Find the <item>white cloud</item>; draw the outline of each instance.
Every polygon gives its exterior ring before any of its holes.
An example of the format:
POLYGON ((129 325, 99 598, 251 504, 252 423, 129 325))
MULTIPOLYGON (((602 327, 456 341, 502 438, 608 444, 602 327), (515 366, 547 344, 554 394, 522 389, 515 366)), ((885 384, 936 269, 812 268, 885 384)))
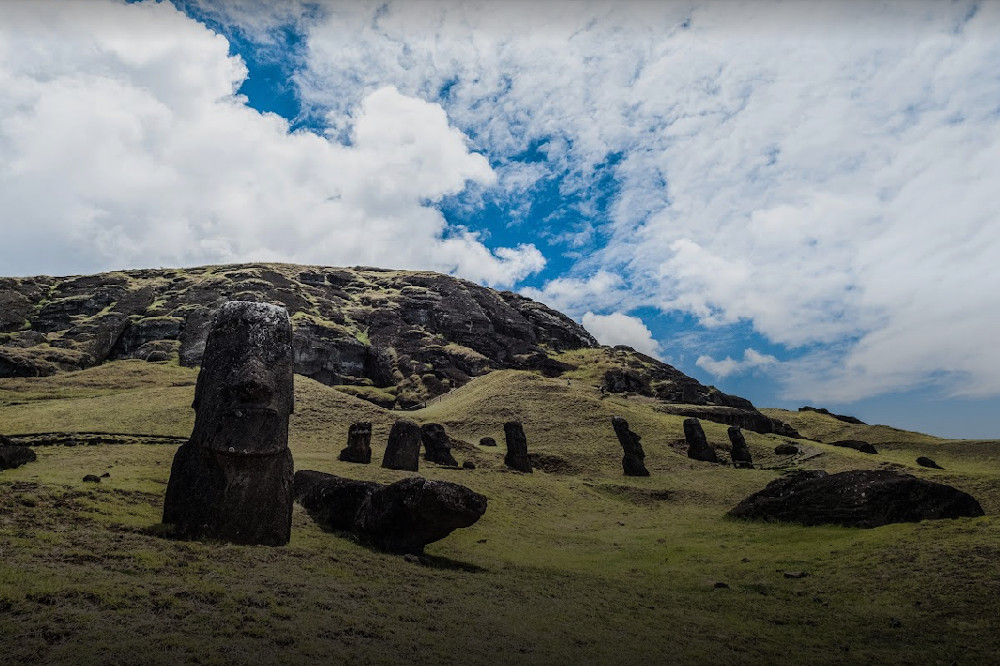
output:
POLYGON ((121 4, 105 2, 6 3, 0 35, 0 194, 5 240, 0 252, 4 273, 68 272, 150 265, 177 265, 248 260, 279 260, 339 265, 362 264, 455 271, 470 279, 506 285, 544 267, 545 260, 534 245, 489 250, 474 231, 450 226, 433 204, 473 183, 490 187, 497 177, 484 156, 469 150, 467 137, 450 124, 442 107, 382 86, 367 92, 347 124, 348 146, 307 132, 290 133, 285 119, 251 110, 235 92, 247 74, 242 60, 228 56, 228 42, 164 3, 121 4))
POLYGON ((1000 3, 858 2, 832 0, 807 3, 541 3, 526 12, 515 3, 390 3, 328 5, 326 16, 309 27, 308 70, 298 78, 306 102, 347 112, 370 90, 391 82, 403 92, 441 101, 448 113, 498 164, 498 185, 533 183, 505 175, 521 168, 511 159, 532 144, 546 147, 545 172, 532 164, 531 179, 563 174, 565 191, 592 191, 597 165, 617 154, 615 199, 600 234, 610 239, 582 262, 577 271, 526 293, 576 314, 620 309, 607 296, 628 293, 626 310, 643 304, 691 314, 711 328, 749 321, 757 333, 797 351, 800 359, 778 371, 789 391, 834 391, 857 398, 940 380, 950 392, 984 395, 1000 394, 1000 357, 993 349, 999 307, 1000 203, 993 179, 1000 170, 1000 41, 1000 3), (615 275, 621 287, 612 289, 595 284, 594 275, 615 275))
POLYGON ((736 360, 728 356, 720 360, 716 360, 706 354, 698 357, 696 365, 720 379, 733 375, 745 373, 753 369, 775 366, 779 364, 778 359, 772 355, 760 353, 752 348, 745 348, 742 360, 736 360))
POLYGON ((601 344, 613 346, 618 345, 627 345, 638 351, 654 357, 660 353, 660 345, 653 337, 651 332, 639 317, 630 316, 617 312, 607 315, 596 315, 591 312, 586 312, 582 318, 582 324, 601 344))
POLYGON ((629 296, 621 276, 601 269, 585 279, 569 277, 552 279, 546 283, 544 289, 526 287, 520 291, 523 295, 543 303, 572 317, 579 318, 585 312, 593 310, 610 310, 627 303, 629 296))

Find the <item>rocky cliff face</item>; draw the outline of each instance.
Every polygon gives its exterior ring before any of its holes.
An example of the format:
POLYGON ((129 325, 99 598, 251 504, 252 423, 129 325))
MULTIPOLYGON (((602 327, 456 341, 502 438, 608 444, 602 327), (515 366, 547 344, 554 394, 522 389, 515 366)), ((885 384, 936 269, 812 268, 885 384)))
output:
POLYGON ((540 304, 510 292, 499 292, 459 279, 433 273, 365 268, 339 269, 266 264, 249 264, 174 270, 135 270, 80 277, 0 278, 0 377, 44 375, 88 367, 108 360, 134 358, 156 361, 176 359, 183 365, 199 364, 214 311, 226 300, 268 301, 286 306, 294 321, 295 372, 331 385, 354 385, 359 395, 388 405, 407 406, 466 382, 470 377, 500 368, 533 369, 557 375, 562 365, 549 357, 555 351, 598 346, 593 337, 571 319, 540 304))

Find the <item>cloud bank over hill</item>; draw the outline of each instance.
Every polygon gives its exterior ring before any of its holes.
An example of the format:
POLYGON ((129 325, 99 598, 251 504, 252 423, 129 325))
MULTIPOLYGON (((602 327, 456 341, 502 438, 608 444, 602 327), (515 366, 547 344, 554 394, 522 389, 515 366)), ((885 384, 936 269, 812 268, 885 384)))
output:
POLYGON ((450 124, 440 105, 404 95, 389 84, 366 92, 346 128, 349 145, 309 132, 290 133, 286 118, 256 112, 236 92, 248 73, 241 59, 229 55, 229 42, 165 3, 132 5, 98 2, 34 3, 5 2, 0 41, 0 186, 5 236, 0 261, 9 272, 78 272, 121 267, 205 264, 253 259, 338 264, 387 265, 455 272, 488 284, 508 285, 544 266, 542 254, 531 244, 488 250, 474 231, 448 224, 434 203, 465 188, 467 183, 492 185, 497 178, 484 155, 470 151, 466 136, 450 124))

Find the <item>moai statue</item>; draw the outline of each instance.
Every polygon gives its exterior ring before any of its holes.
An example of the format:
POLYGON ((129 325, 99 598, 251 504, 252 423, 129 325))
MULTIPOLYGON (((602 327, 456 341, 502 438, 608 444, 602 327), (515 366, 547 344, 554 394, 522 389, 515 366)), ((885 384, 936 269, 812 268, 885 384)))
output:
POLYGON ((348 440, 348 445, 339 453, 339 460, 349 462, 368 464, 371 460, 371 445, 370 447, 372 424, 369 422, 359 422, 353 424, 349 427, 348 440))
POLYGON ((624 474, 628 476, 649 476, 649 472, 644 465, 644 452, 640 443, 641 437, 636 433, 630 430, 628 423, 624 418, 615 415, 612 419, 612 425, 624 452, 622 463, 624 474))
POLYGON ((528 455, 526 438, 522 424, 518 421, 509 421, 504 424, 504 429, 507 451, 505 458, 505 465, 509 468, 528 473, 532 472, 531 462, 528 455))
POLYGON ((412 471, 418 471, 419 461, 419 455, 422 438, 422 432, 419 425, 408 419, 399 419, 392 426, 382 464, 383 468, 412 471))
POLYGON ((746 469, 753 469, 753 465, 752 456, 740 428, 735 426, 728 427, 728 435, 732 444, 731 457, 735 468, 746 469))
POLYGON ((285 545, 290 539, 294 462, 288 446, 288 425, 294 402, 292 335, 290 320, 285 308, 264 303, 234 301, 225 303, 216 314, 207 339, 193 404, 197 416, 191 438, 175 453, 165 497, 163 523, 172 523, 181 538, 210 538, 251 545, 285 545))
POLYGON ((707 462, 718 463, 719 461, 714 449, 708 443, 707 439, 698 419, 691 417, 684 420, 683 425, 685 438, 689 446, 687 454, 689 458, 707 462))
POLYGON ((422 441, 425 448, 425 460, 448 466, 458 467, 458 464, 451 452, 451 441, 443 426, 435 423, 422 425, 422 441))

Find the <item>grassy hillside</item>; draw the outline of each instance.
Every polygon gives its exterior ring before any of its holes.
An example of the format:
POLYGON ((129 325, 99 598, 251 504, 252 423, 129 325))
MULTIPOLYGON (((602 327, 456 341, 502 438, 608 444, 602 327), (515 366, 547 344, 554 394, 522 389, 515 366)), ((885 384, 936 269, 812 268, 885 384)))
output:
MULTIPOLYGON (((290 440, 296 467, 388 482, 407 475, 379 467, 388 430, 398 416, 444 424, 452 436, 470 443, 454 451, 457 460, 475 460, 476 470, 454 470, 422 462, 421 475, 461 483, 489 497, 489 509, 478 523, 428 547, 425 566, 373 551, 319 528, 297 506, 289 546, 272 548, 169 540, 158 524, 174 446, 135 445, 37 448, 38 462, 0 474, 0 632, 5 638, 0 663, 462 663, 568 664, 697 662, 728 663, 981 663, 993 661, 1000 646, 1000 478, 997 443, 943 441, 908 433, 875 441, 881 452, 877 457, 805 440, 802 467, 830 469, 895 467, 972 492, 988 512, 984 518, 888 526, 871 530, 744 523, 723 517, 736 502, 780 475, 778 469, 740 470, 692 462, 678 446, 683 418, 658 412, 651 400, 601 395, 584 374, 550 380, 529 372, 503 371, 483 376, 417 412, 393 412, 299 376, 290 440), (513 417, 523 421, 531 451, 542 455, 545 470, 526 475, 504 470, 502 424, 513 417), (609 423, 617 413, 642 437, 650 478, 622 476, 621 451, 609 423), (338 462, 351 421, 373 421, 373 465, 338 462), (947 468, 944 472, 916 467, 915 455, 930 455, 947 468), (100 485, 81 483, 84 474, 111 473, 100 485), (476 444, 485 435, 499 440, 496 449, 476 444)), ((47 378, 0 380, 0 433, 13 434, 69 430, 188 435, 196 371, 167 364, 123 361, 47 378)), ((786 459, 772 454, 781 437, 745 433, 756 460, 771 466, 786 459)), ((809 436, 827 441, 835 426, 817 421, 815 431, 786 411, 779 416, 809 436)), ((703 423, 711 443, 727 448, 725 426, 703 423)))

